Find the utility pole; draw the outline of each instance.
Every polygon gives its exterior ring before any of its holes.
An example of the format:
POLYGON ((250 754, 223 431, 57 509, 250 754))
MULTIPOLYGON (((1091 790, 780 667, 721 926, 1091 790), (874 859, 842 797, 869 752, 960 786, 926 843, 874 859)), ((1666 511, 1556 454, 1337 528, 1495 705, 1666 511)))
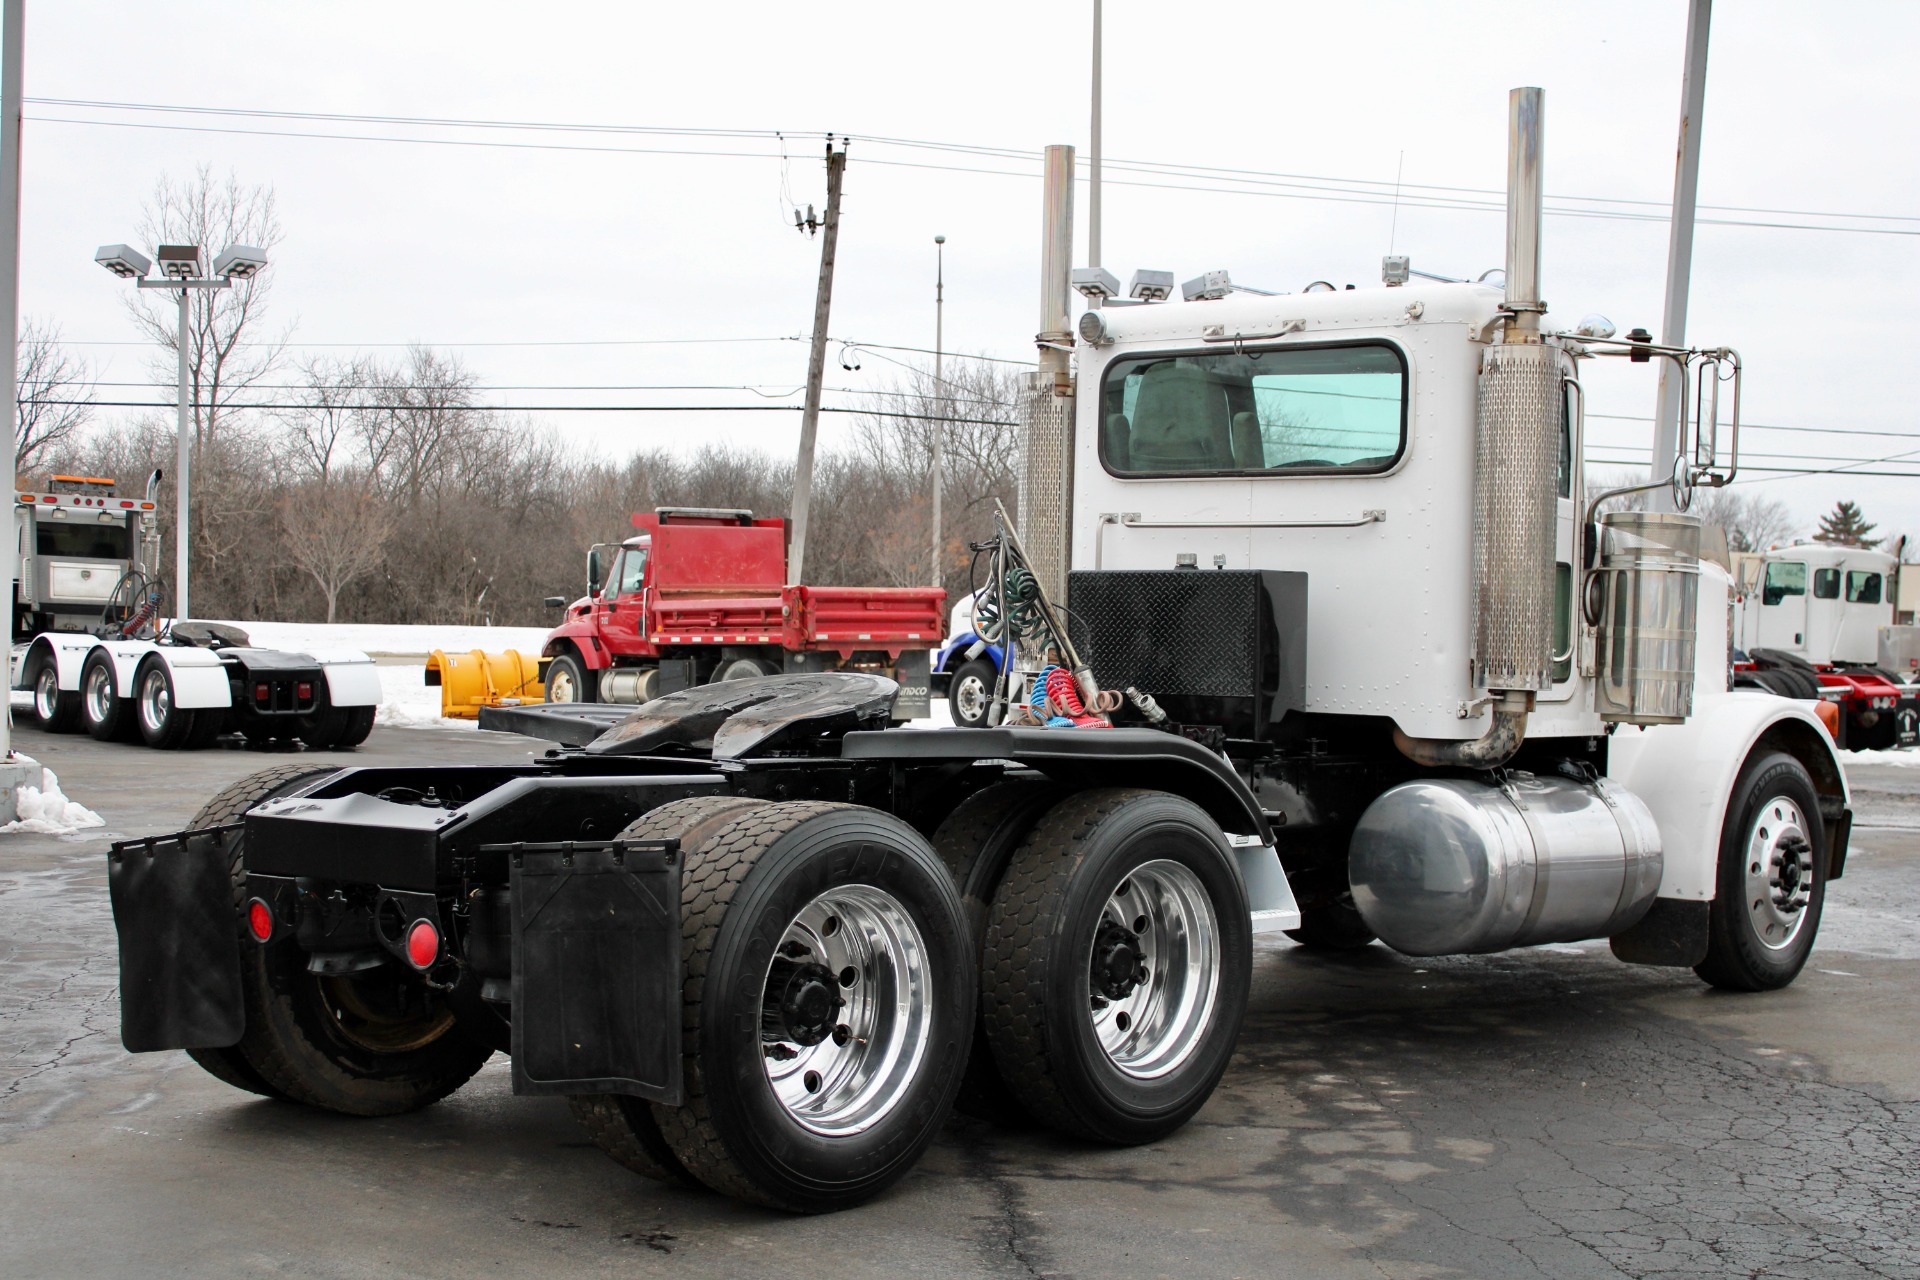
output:
MULTIPOLYGON (((22 84, 24 37, 24 0, 5 0, 0 16, 5 28, 0 33, 0 367, 4 368, 6 437, 0 469, 4 476, 4 494, 15 492, 15 457, 18 440, 18 290, 19 262, 22 84)), ((12 761, 10 709, 0 716, 0 761, 12 761)), ((5 779, 5 796, 0 798, 0 820, 11 820, 15 815, 13 789, 22 779, 5 779)), ((17 549, 10 539, 0 556, 7 564, 8 600, 17 571, 17 549)), ((14 626, 10 606, 7 625, 14 626)), ((15 504, 7 498, 8 510, 15 504)))
MULTIPOLYGON (((1102 0, 1093 0, 1089 192, 1089 268, 1101 267, 1102 175, 1101 171, 1102 151, 1102 0)), ((1103 303, 1099 295, 1088 299, 1089 308, 1099 309, 1103 303)))
POLYGON ((936 274, 936 335, 934 385, 938 415, 932 430, 931 494, 932 538, 930 561, 931 586, 942 586, 943 529, 942 518, 944 437, 947 419, 950 415, 950 402, 943 372, 943 260, 945 235, 935 235, 937 263, 936 274))
MULTIPOLYGON (((1660 343, 1670 347, 1684 346, 1696 208, 1701 133, 1708 50, 1711 0, 1691 0, 1689 8, 1666 287, 1660 343)), ((1649 493, 1653 511, 1675 511, 1671 482, 1677 458, 1682 427, 1679 418, 1685 370, 1668 359, 1661 359, 1651 479, 1660 486, 1649 493)))
POLYGON ((846 143, 837 152, 830 137, 827 146, 827 198, 821 259, 792 506, 792 541, 789 559, 789 583, 796 584, 803 579, 815 447, 823 382, 842 183, 846 162, 846 143))

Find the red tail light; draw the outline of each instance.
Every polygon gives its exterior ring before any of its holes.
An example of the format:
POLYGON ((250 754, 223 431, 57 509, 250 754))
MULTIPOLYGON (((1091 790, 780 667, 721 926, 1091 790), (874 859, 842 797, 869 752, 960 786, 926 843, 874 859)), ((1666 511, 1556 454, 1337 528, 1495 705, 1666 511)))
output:
POLYGON ((436 926, 427 920, 418 920, 409 929, 406 941, 406 951, 409 962, 417 969, 425 970, 431 967, 440 954, 440 939, 436 926))
POLYGON ((313 696, 313 685, 308 682, 300 682, 295 685, 296 698, 301 701, 311 700, 313 696))
POLYGON ((255 897, 247 905, 247 923, 250 932, 257 942, 265 943, 271 939, 274 929, 274 921, 271 909, 262 899, 255 897))
POLYGON ((254 687, 254 695, 256 702, 265 703, 270 701, 270 688, 268 684, 264 683, 257 683, 254 687))

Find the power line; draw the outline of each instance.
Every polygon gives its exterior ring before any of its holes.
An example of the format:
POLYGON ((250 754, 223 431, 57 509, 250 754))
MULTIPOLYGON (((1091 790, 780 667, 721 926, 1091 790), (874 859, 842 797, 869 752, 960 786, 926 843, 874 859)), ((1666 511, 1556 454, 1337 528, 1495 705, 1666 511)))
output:
MULTIPOLYGON (((800 413, 800 406, 771 405, 471 405, 365 404, 226 403, 209 406, 201 404, 194 408, 212 408, 225 413, 241 411, 312 410, 350 408, 386 412, 468 413, 472 414, 588 412, 597 413, 800 413)), ((23 398, 18 402, 24 406, 62 406, 83 405, 111 408, 176 408, 175 401, 101 401, 43 398, 23 398)), ((820 412, 917 421, 928 421, 927 415, 854 407, 822 406, 820 412)), ((1003 421, 945 416, 938 421, 975 425, 1006 426, 1003 421)))
MULTIPOLYGON (((35 115, 27 118, 40 123, 253 136, 609 154, 670 155, 709 158, 780 159, 780 152, 582 145, 455 138, 429 138, 229 127, 35 115)), ((1377 184, 1338 178, 1304 179, 1278 175, 1216 178, 1241 185, 1229 186, 1109 178, 1110 185, 1216 194, 1254 195, 1278 198, 1491 213, 1504 212, 1504 204, 1492 199, 1446 196, 1397 201, 1367 189, 1377 184)), ((1920 228, 1819 225, 1811 223, 1701 217, 1698 224, 1837 233, 1920 237, 1920 228)), ((461 128, 509 128, 598 132, 647 132, 652 136, 776 137, 779 132, 670 130, 639 127, 484 124, 446 121, 438 123, 461 128)), ((861 164, 1032 179, 1031 172, 862 156, 861 164)), ((326 113, 263 113, 209 108, 100 105, 100 109, 165 110, 221 115, 263 115, 279 119, 360 120, 326 113)), ((1665 214, 1557 207, 1546 209, 1553 216, 1625 221, 1666 222, 1665 214)), ((1199 169, 1156 162, 1109 162, 1116 170, 1171 177, 1199 169)), ((1843 214, 1810 215, 1858 220, 1913 221, 1903 215, 1843 214)), ((971 153, 1025 162, 1033 153, 981 149, 971 153)), ((871 138, 879 144, 954 150, 946 145, 871 138)), ((1616 204, 1655 203, 1611 198, 1576 197, 1560 199, 1616 204)), ((391 123, 402 118, 367 117, 364 123, 391 123)), ((1473 192, 1472 188, 1427 188, 1473 192)), ((1805 216, 1786 211, 1779 216, 1805 216)))

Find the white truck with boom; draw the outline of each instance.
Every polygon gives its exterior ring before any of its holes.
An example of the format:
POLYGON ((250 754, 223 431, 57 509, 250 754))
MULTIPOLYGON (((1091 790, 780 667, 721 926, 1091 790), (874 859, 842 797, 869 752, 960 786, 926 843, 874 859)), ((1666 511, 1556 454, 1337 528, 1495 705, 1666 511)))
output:
MULTIPOLYGON (((1390 260, 1387 287, 1238 297, 1222 272, 1194 281, 1189 300, 1107 306, 1070 318, 1071 149, 1048 149, 1040 373, 1030 389, 1019 530, 1003 521, 975 629, 1013 654, 990 728, 888 729, 896 685, 874 674, 810 673, 706 684, 631 707, 582 703, 481 711, 481 723, 557 742, 545 758, 517 765, 277 769, 233 785, 176 836, 117 844, 110 857, 129 1050, 181 1048, 233 1086, 351 1115, 427 1106, 462 1086, 496 1048, 511 1052, 515 1093, 566 1095, 592 1140, 637 1172, 799 1212, 859 1204, 910 1170, 956 1104, 1111 1144, 1154 1143, 1194 1116, 1228 1067, 1249 995, 1255 932, 1284 929, 1312 948, 1384 944, 1417 957, 1606 938, 1622 960, 1686 968, 1729 991, 1785 987, 1808 960, 1828 882, 1844 870, 1850 822, 1847 781, 1809 703, 1728 688, 1728 573, 1698 556, 1699 521, 1683 514, 1595 514, 1583 494, 1581 365, 1602 357, 1667 361, 1693 386, 1737 379, 1737 356, 1545 325, 1539 291, 1540 91, 1513 93, 1506 287, 1420 281, 1390 260)), ((1737 461, 1737 398, 1724 440, 1710 403, 1691 411, 1679 488, 1729 480, 1737 461)))
POLYGON ((235 731, 254 741, 297 740, 314 749, 351 749, 369 736, 381 696, 377 670, 364 652, 332 649, 293 653, 258 648, 235 626, 167 619, 166 593, 157 573, 159 538, 154 516, 156 471, 143 499, 121 496, 109 478, 62 476, 16 494, 14 510, 19 568, 13 602, 11 688, 32 691, 32 720, 56 734, 83 729, 98 740, 139 740, 160 749, 201 747, 235 731))

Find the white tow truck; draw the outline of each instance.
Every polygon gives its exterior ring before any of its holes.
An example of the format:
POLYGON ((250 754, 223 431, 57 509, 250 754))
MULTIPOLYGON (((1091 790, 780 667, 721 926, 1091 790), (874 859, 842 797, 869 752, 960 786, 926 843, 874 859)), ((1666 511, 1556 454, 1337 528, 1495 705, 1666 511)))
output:
MULTIPOLYGON (((109 867, 123 962, 123 1038, 131 1050, 181 1049, 235 1087, 354 1115, 425 1106, 461 1087, 496 1048, 511 1052, 515 1093, 566 1095, 592 1140, 635 1171, 795 1211, 836 1210, 871 1197, 910 1170, 956 1104, 1109 1144, 1155 1143, 1194 1116, 1230 1065, 1252 979, 1254 933, 1282 929, 1312 948, 1385 945, 1419 957, 1603 938, 1628 962, 1690 968, 1715 987, 1754 992, 1792 983, 1815 942, 1826 884, 1844 870, 1851 818, 1845 776, 1810 703, 1728 687, 1728 571, 1699 553, 1700 521, 1683 513, 1608 513, 1583 501, 1581 367, 1600 357, 1667 362, 1689 387, 1738 378, 1737 356, 1544 323, 1539 291, 1541 91, 1513 92, 1506 285, 1419 281, 1391 262, 1385 287, 1252 297, 1215 273, 1173 299, 1070 313, 1071 148, 1048 148, 1040 371, 1028 393, 1019 529, 1002 522, 973 627, 1012 655, 983 728, 889 729, 893 682, 845 672, 771 676, 671 692, 635 708, 582 703, 481 711, 481 726, 546 737, 559 747, 526 764, 274 770, 228 787, 177 836, 115 845, 109 867)), ((1690 411, 1677 496, 1734 475, 1738 397, 1729 423, 1690 411)))
POLYGON ((201 747, 228 733, 242 733, 252 741, 297 740, 314 749, 349 749, 364 741, 372 729, 381 689, 372 659, 356 650, 324 650, 294 653, 252 647, 243 631, 228 625, 168 619, 165 590, 157 574, 156 471, 143 498, 124 496, 109 477, 57 476, 16 493, 14 508, 18 562, 13 604, 11 688, 32 692, 32 718, 50 733, 84 730, 99 740, 138 740, 162 749, 201 747))

